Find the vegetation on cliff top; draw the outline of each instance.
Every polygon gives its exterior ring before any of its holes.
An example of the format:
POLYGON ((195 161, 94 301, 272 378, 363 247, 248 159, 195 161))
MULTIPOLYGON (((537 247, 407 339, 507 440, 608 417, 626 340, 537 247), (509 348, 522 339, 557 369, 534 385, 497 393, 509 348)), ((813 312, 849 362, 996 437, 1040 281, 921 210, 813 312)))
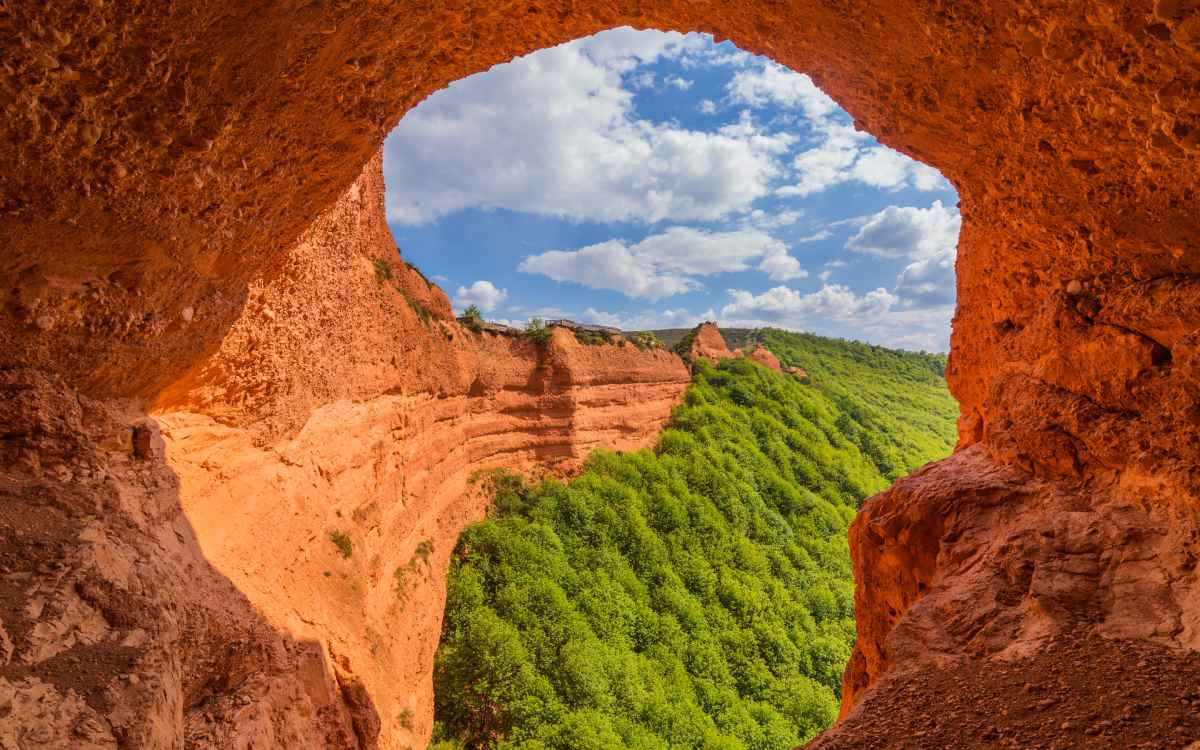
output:
POLYGON ((858 505, 897 475, 950 452, 956 408, 940 376, 945 360, 777 331, 763 331, 763 339, 785 364, 803 366, 812 376, 806 383, 740 359, 698 364, 692 385, 655 451, 593 454, 581 476, 566 484, 552 480, 528 487, 510 474, 493 477, 497 492, 493 517, 466 529, 459 541, 450 576, 443 638, 435 666, 436 748, 557 748, 577 750, 621 748, 791 748, 824 729, 836 716, 841 674, 853 641, 852 579, 845 532, 858 505))

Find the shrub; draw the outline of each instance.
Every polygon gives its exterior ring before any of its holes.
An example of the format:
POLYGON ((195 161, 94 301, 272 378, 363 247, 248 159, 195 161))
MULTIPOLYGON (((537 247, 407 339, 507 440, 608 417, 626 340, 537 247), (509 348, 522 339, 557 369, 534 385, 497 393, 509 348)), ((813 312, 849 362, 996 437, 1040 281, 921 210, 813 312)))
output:
POLYGON ((552 333, 550 329, 545 326, 542 318, 534 317, 529 320, 524 330, 524 335, 531 341, 537 345, 542 346, 548 344, 552 337, 552 333))
POLYGON ((574 333, 576 340, 581 343, 587 345, 602 345, 612 343, 608 334, 602 332, 581 330, 575 329, 574 333))
POLYGON ((381 284, 394 278, 394 272, 390 261, 383 259, 377 259, 373 261, 376 281, 381 284))
POLYGON ((405 266, 411 271, 415 273, 423 280, 427 287, 433 288, 436 285, 428 279, 418 267, 408 261, 404 261, 405 266))
POLYGON ((403 295, 406 301, 416 314, 419 320, 424 324, 428 324, 433 317, 432 312, 420 302, 403 290, 398 288, 397 290, 403 295))
POLYGON ((482 332, 482 324, 484 320, 481 312, 477 306, 473 304, 466 308, 461 317, 462 321, 466 327, 477 333, 482 332))
POLYGON ((419 543, 414 552, 414 559, 419 558, 428 568, 430 565, 429 559, 434 549, 433 543, 431 539, 425 539, 419 543))
POLYGON ((663 348, 663 342, 659 339, 657 335, 649 331, 639 331, 629 335, 629 339, 638 349, 642 350, 663 348))
POLYGON ((344 558, 350 558, 353 552, 353 544, 351 538, 345 533, 339 530, 334 530, 329 533, 329 537, 331 541, 338 549, 344 558))

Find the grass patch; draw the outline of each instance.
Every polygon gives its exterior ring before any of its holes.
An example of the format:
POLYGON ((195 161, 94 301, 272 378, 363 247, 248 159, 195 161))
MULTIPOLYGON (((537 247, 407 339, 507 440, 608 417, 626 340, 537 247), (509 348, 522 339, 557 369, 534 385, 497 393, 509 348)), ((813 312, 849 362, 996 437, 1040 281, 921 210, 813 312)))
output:
POLYGON ((432 288, 436 286, 434 283, 429 280, 417 266, 407 261, 403 261, 406 267, 418 275, 425 283, 428 287, 432 288))
POLYGON ((596 331, 577 330, 574 333, 576 340, 581 343, 587 345, 603 345, 613 343, 608 334, 596 331))
POLYGON ((373 263, 376 281, 381 284, 394 279, 394 270, 390 261, 383 259, 375 259, 373 263))
POLYGON ((343 558, 350 558, 353 552, 353 543, 350 537, 345 533, 339 530, 334 530, 329 533, 329 540, 337 547, 343 558))
POLYGON ((434 315, 429 309, 398 286, 396 291, 400 292, 422 323, 427 324, 433 319, 434 315))

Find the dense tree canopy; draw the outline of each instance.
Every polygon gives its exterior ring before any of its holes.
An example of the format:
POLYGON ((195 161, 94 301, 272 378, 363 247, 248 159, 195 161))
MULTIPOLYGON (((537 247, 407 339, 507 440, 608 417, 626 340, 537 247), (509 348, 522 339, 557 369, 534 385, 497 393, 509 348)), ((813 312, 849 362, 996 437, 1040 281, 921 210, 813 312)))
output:
POLYGON ((785 364, 803 366, 811 376, 803 382, 742 359, 697 364, 693 383, 655 451, 594 454, 579 477, 566 484, 552 480, 528 487, 512 474, 490 474, 497 495, 492 516, 462 533, 450 574, 444 633, 435 668, 437 748, 553 748, 567 750, 630 748, 790 748, 817 734, 836 717, 841 674, 854 638, 851 571, 845 532, 860 502, 908 470, 951 451, 956 407, 942 380, 944 358, 764 329, 758 336, 785 364))

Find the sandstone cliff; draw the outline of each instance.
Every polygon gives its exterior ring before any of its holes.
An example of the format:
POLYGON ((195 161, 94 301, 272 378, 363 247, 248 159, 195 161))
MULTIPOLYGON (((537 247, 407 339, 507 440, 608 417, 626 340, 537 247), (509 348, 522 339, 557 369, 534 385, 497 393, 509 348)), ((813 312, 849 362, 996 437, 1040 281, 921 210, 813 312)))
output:
POLYGON ((688 353, 691 358, 705 358, 715 362, 739 356, 740 352, 736 350, 730 350, 723 336, 716 325, 711 322, 703 322, 691 333, 691 341, 688 353))
MULTIPOLYGON (((289 634, 275 603, 303 601, 299 588, 263 594, 264 552, 238 573, 249 600, 204 555, 229 563, 219 539, 200 540, 180 509, 181 480, 160 458, 163 439, 140 421, 155 401, 185 482, 238 482, 260 469, 187 463, 210 444, 220 457, 253 449, 288 468, 237 501, 215 500, 268 516, 258 493, 287 500, 275 514, 317 534, 349 509, 322 488, 337 461, 306 455, 306 444, 356 462, 374 455, 355 432, 409 418, 443 424, 422 363, 463 361, 441 399, 471 398, 476 375, 507 421, 532 415, 527 400, 557 400, 558 426, 526 420, 543 454, 566 454, 581 407, 625 383, 570 370, 587 357, 563 341, 534 366, 516 342, 461 345, 462 332, 435 319, 412 328, 402 291, 376 284, 368 256, 340 267, 355 304, 337 309, 315 294, 270 289, 306 272, 295 241, 329 247, 313 224, 345 197, 397 118, 428 93, 513 56, 618 25, 708 31, 808 73, 884 143, 938 167, 959 189, 963 222, 957 263, 958 301, 948 379, 962 406, 960 452, 866 503, 851 535, 858 578, 859 645, 846 674, 846 719, 828 742, 868 742, 871 725, 916 733, 921 713, 901 700, 906 685, 929 685, 933 707, 968 696, 937 669, 1000 685, 1013 661, 1057 653, 1053 670, 1028 670, 1033 689, 1096 683, 1095 655, 1109 652, 1117 674, 1137 673, 1153 661, 1165 676, 1198 647, 1200 312, 1196 155, 1200 142, 1200 12, 1192 2, 895 1, 688 2, 206 3, 51 3, 17 0, 0 8, 1 228, 6 299, 0 329, 4 578, 0 736, 48 745, 174 747, 253 736, 261 747, 396 743, 404 715, 377 717, 373 665, 322 653, 354 623, 339 611, 289 634), (375 304, 408 332, 389 376, 390 352, 337 321, 375 304), (331 326, 348 338, 336 348, 266 323, 278 303, 305 333, 331 326), (1095 638, 1122 639, 1113 649, 1088 648, 1095 638)), ((385 552, 383 537, 404 527, 378 506, 378 534, 345 561, 374 614, 385 606, 370 560, 403 561, 412 538, 385 552)), ((971 743, 985 744, 1008 699, 981 689, 960 719, 971 743)), ((1100 727, 1076 744, 1120 745, 1137 722, 1100 727)), ((271 527, 245 530, 228 550, 273 543, 271 527)), ((1067 704, 1047 704, 1042 725, 1078 722, 1067 704)), ((1157 688, 1189 707, 1183 680, 1157 688)), ((1148 705, 1135 679, 1119 700, 1148 705)), ((324 561, 293 562, 306 576, 324 561)), ((185 500, 199 514, 205 498, 185 500)))
POLYGON ((62 385, 30 371, 6 373, 14 455, 5 489, 11 523, 8 551, 28 546, 34 552, 8 569, 20 577, 4 619, 10 664, 7 700, 18 709, 0 720, 0 737, 33 731, 47 745, 169 747, 182 740, 190 747, 406 747, 426 744, 432 723, 432 660, 440 636, 446 569, 461 527, 485 513, 487 494, 471 476, 482 468, 507 467, 534 473, 570 473, 593 448, 632 449, 651 444, 690 378, 677 356, 627 343, 587 347, 557 328, 548 344, 468 330, 452 319, 445 295, 400 261, 383 218, 382 174, 376 156, 344 196, 289 249, 278 272, 249 286, 243 310, 216 352, 160 395, 147 420, 133 404, 77 402, 62 385), (63 511, 49 524, 36 498, 46 492, 62 496, 63 511))

